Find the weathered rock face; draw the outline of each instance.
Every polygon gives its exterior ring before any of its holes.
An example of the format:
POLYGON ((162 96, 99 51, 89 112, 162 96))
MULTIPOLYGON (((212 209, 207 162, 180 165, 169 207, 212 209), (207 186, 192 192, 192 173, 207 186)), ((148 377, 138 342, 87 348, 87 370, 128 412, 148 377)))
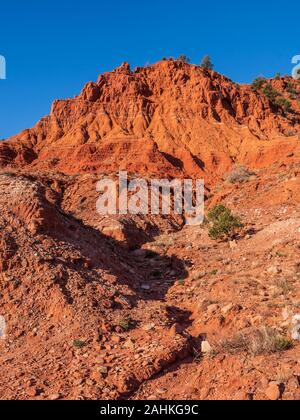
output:
POLYGON ((279 108, 273 107, 265 94, 253 90, 251 86, 241 86, 214 72, 209 72, 198 67, 175 61, 163 61, 146 68, 137 68, 133 73, 126 63, 114 71, 101 75, 96 83, 88 83, 77 98, 54 102, 50 115, 44 118, 33 128, 25 131, 0 145, 0 163, 1 167, 26 165, 32 168, 46 170, 53 169, 68 173, 98 172, 103 173, 123 169, 132 173, 177 176, 185 174, 192 176, 204 175, 209 182, 221 176, 235 163, 243 163, 257 168, 274 162, 278 157, 290 154, 300 146, 296 136, 299 128, 300 114, 296 96, 300 94, 299 83, 289 78, 274 79, 270 83, 292 103, 292 111, 285 115, 279 108), (293 83, 293 96, 290 92, 293 83))

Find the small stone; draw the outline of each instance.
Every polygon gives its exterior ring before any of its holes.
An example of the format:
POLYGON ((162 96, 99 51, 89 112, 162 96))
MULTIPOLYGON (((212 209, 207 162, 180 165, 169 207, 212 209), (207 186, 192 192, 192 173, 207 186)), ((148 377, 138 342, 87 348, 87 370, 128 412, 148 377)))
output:
POLYGON ((211 304, 213 305, 209 305, 207 308, 207 311, 208 315, 211 315, 215 313, 219 310, 219 305, 215 304, 211 304))
POLYGON ((282 311, 282 316, 284 321, 287 321, 290 317, 291 316, 290 309, 287 307, 285 307, 282 311))
POLYGON ((212 350, 212 348, 208 341, 203 341, 201 344, 201 352, 205 354, 207 354, 211 352, 212 350))
POLYGON ((100 366, 98 369, 99 373, 100 373, 104 375, 106 375, 108 372, 108 368, 105 366, 100 366))
POLYGON ((293 318, 292 323, 293 327, 292 332, 292 339, 297 341, 300 340, 300 315, 295 315, 293 318))
POLYGON ((267 388, 265 393, 269 400, 276 401, 280 399, 281 395, 281 394, 278 383, 273 382, 269 384, 268 388, 267 388))
POLYGON ((177 336, 179 333, 180 335, 180 329, 178 324, 174 324, 170 329, 169 332, 169 336, 173 338, 177 336))
POLYGON ((141 287, 142 290, 144 290, 148 291, 152 288, 147 284, 142 284, 141 287))
POLYGON ((60 400, 58 399, 60 399, 60 395, 58 394, 52 394, 48 397, 50 401, 60 400))
POLYGON ((155 324, 153 323, 149 324, 147 324, 142 327, 143 330, 147 332, 151 331, 155 328, 155 324))
POLYGON ((27 393, 29 397, 36 397, 37 395, 37 388, 34 386, 30 387, 29 386, 27 393))
POLYGON ((230 241, 229 244, 230 249, 232 250, 236 249, 238 245, 236 240, 232 240, 234 241, 230 241))
POLYGON ((119 336, 115 335, 111 337, 111 340, 112 342, 117 344, 121 342, 121 338, 119 336))
POLYGON ((221 309, 221 311, 223 315, 227 315, 233 308, 235 306, 231 303, 232 304, 229 304, 221 309))
POLYGON ((281 271, 278 267, 274 266, 272 266, 267 269, 268 274, 275 275, 279 274, 281 271))
POLYGON ((124 348, 130 349, 134 349, 135 347, 135 342, 134 344, 133 340, 129 339, 124 343, 124 348))
POLYGON ((151 396, 147 397, 147 400, 150 401, 154 401, 158 400, 157 396, 155 395, 149 395, 151 396))

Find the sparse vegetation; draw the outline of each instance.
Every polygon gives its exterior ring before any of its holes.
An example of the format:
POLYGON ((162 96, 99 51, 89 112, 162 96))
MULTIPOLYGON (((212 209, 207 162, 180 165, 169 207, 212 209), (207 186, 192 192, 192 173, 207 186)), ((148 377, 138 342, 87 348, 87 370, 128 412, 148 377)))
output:
POLYGON ((123 319, 119 322, 119 326, 125 331, 129 331, 133 326, 133 322, 131 317, 129 316, 123 319))
POLYGON ((222 205, 217 205, 208 213, 207 218, 210 226, 209 231, 209 235, 212 239, 216 240, 221 239, 227 239, 234 235, 237 231, 243 227, 243 225, 238 217, 232 214, 231 210, 222 205))
POLYGON ((293 289, 292 285, 286 280, 282 279, 276 282, 276 286, 282 291, 282 294, 286 295, 290 293, 293 289))
POLYGON ((184 63, 191 63, 191 59, 187 56, 183 54, 179 56, 177 60, 184 63))
POLYGON ((275 105, 282 109, 285 113, 287 113, 291 111, 292 107, 292 105, 290 101, 282 97, 277 97, 275 100, 275 105))
POLYGON ((233 170, 229 175, 227 179, 228 181, 229 182, 234 184, 237 183, 241 183, 249 181, 250 178, 256 176, 255 172, 251 171, 245 167, 243 166, 238 166, 233 169, 233 170))
POLYGON ((85 347, 86 346, 86 342, 81 340, 74 340, 73 342, 73 346, 76 348, 81 349, 85 347))
POLYGON ((252 84, 252 89, 256 91, 259 90, 261 90, 263 87, 267 82, 266 78, 262 77, 259 77, 255 79, 252 84))
POLYGON ((292 82, 288 82, 286 87, 286 91, 291 95, 293 99, 297 99, 297 98, 299 95, 299 93, 295 88, 292 82))
MULTIPOLYGON (((282 94, 275 89, 272 85, 266 78, 262 77, 258 77, 253 81, 252 85, 252 89, 257 92, 260 91, 267 97, 272 105, 278 108, 282 109, 283 112, 286 113, 290 112, 292 108, 292 104, 288 99, 284 98, 282 94)), ((298 93, 290 81, 287 85, 286 90, 292 97, 294 99, 297 97, 298 93)), ((281 77, 278 73, 275 78, 278 79, 281 77)))
POLYGON ((280 96, 279 92, 276 91, 271 84, 272 83, 267 83, 262 90, 262 93, 269 99, 271 103, 274 103, 277 97, 280 96))
POLYGON ((263 327, 253 331, 249 334, 239 333, 230 339, 222 341, 219 346, 220 352, 227 352, 231 354, 246 352, 252 356, 256 356, 264 354, 268 354, 285 351, 290 349, 293 345, 292 341, 285 337, 284 337, 275 330, 269 327, 263 327))
POLYGON ((282 96, 276 89, 274 89, 271 83, 267 83, 262 89, 262 93, 268 98, 270 102, 274 107, 279 108, 285 113, 287 113, 291 111, 292 107, 292 105, 290 101, 282 96))
POLYGON ((214 65, 211 60, 210 56, 206 55, 207 56, 204 56, 201 62, 201 67, 207 70, 212 70, 214 69, 214 65))

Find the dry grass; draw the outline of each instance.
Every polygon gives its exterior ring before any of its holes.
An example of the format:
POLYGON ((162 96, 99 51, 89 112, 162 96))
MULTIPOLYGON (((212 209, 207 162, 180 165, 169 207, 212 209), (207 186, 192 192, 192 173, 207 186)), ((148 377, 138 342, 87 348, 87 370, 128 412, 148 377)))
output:
POLYGON ((257 356, 263 354, 269 354, 289 350, 292 346, 292 341, 288 339, 280 334, 275 330, 269 327, 262 327, 262 328, 255 330, 250 333, 239 333, 233 337, 229 339, 222 341, 219 345, 219 352, 225 353, 224 352, 232 354, 241 353, 247 353, 253 356, 257 356))
POLYGON ((293 291, 293 286, 286 280, 281 279, 276 282, 276 286, 282 291, 282 294, 287 295, 291 292, 293 291))
POLYGON ((253 171, 251 171, 247 168, 243 166, 238 166, 233 169, 233 171, 228 175, 227 180, 227 181, 233 184, 239 183, 243 183, 248 181, 252 178, 257 176, 256 175, 253 171))

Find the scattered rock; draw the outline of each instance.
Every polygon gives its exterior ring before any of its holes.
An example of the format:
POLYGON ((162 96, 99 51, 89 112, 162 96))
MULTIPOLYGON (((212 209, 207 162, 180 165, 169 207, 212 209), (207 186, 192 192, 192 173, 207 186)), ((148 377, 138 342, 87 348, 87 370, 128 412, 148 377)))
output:
POLYGON ((272 382, 272 384, 271 382, 265 392, 266 395, 269 400, 275 401, 280 399, 281 395, 280 388, 278 383, 272 382))
POLYGON ((267 269, 268 274, 275 275, 277 275, 281 273, 281 270, 276 266, 272 266, 267 269))
POLYGON ((218 304, 211 304, 213 305, 209 305, 207 308, 207 313, 208 315, 212 315, 218 311, 220 307, 219 306, 218 304))
POLYGON ((107 375, 108 371, 108 367, 104 366, 100 366, 98 369, 99 373, 103 375, 107 375))
POLYGON ((111 337, 111 340, 112 342, 117 344, 121 342, 121 338, 122 337, 115 335, 111 337))
POLYGON ((238 246, 237 241, 235 240, 231 241, 230 240, 229 245, 230 249, 233 250, 237 248, 238 246))
POLYGON ((292 339, 295 340, 300 340, 300 315, 296 315, 293 317, 292 324, 293 325, 292 332, 292 339))
POLYGON ((155 324, 153 323, 149 323, 151 324, 147 324, 142 327, 143 330, 147 332, 151 331, 155 328, 155 324))
POLYGON ((233 308, 235 306, 231 303, 232 304, 229 304, 221 309, 221 311, 223 315, 227 315, 233 308))
POLYGON ((135 342, 131 339, 127 339, 129 340, 126 340, 124 344, 124 348, 130 349, 134 349, 135 347, 135 342))

